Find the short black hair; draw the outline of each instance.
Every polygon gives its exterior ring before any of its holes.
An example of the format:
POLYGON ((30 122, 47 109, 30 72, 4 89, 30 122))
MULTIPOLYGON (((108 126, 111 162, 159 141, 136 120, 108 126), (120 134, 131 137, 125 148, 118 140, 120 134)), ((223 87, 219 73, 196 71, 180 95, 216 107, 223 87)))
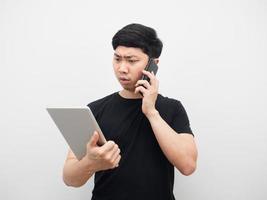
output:
POLYGON ((132 24, 127 25, 121 29, 113 36, 112 41, 112 45, 114 50, 119 46, 134 47, 142 49, 142 51, 150 57, 153 58, 158 58, 161 54, 162 49, 163 45, 162 41, 158 38, 156 31, 153 28, 145 26, 141 24, 132 23, 132 24))

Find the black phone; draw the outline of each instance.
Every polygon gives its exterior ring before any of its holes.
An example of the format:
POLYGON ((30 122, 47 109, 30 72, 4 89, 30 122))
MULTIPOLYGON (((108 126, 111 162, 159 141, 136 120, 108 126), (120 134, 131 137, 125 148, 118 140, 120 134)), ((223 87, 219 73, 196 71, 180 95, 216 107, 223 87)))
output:
MULTIPOLYGON (((155 76, 158 70, 158 67, 153 58, 149 58, 149 60, 147 66, 146 65, 145 70, 150 72, 154 71, 153 72, 155 76)), ((141 79, 143 80, 147 80, 148 82, 150 81, 149 77, 143 74, 141 79)))
MULTIPOLYGON (((149 60, 147 66, 146 65, 145 70, 150 72, 154 71, 153 72, 155 76, 158 70, 158 67, 153 58, 149 58, 149 60)), ((147 80, 149 83, 150 81, 149 77, 143 74, 141 78, 143 80, 147 80)), ((143 96, 142 92, 138 92, 142 95, 143 96)))

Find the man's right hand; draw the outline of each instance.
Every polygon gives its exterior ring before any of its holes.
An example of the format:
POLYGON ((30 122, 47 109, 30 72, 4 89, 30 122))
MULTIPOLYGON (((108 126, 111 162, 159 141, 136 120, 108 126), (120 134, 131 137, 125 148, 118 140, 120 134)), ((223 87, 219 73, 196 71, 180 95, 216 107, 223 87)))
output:
POLYGON ((120 150, 118 146, 114 141, 110 141, 106 142, 103 146, 98 146, 97 143, 99 138, 99 134, 95 131, 87 145, 87 152, 83 159, 81 160, 86 160, 86 163, 87 162, 91 172, 95 172, 110 169, 114 169, 112 168, 118 167, 120 159, 121 159, 120 150))

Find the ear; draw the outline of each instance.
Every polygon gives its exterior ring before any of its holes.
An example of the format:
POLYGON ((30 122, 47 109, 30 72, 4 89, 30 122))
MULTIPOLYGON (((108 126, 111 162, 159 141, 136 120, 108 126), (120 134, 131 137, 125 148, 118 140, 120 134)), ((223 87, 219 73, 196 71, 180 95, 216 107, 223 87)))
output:
POLYGON ((159 63, 159 59, 158 58, 153 60, 156 62, 154 63, 158 64, 159 63))

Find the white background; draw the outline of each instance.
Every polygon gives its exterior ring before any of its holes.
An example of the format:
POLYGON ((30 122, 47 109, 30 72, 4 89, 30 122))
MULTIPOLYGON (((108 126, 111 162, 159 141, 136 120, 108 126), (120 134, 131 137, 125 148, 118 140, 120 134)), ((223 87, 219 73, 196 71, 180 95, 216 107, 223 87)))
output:
POLYGON ((84 106, 92 101, 119 90, 120 86, 114 76, 111 63, 113 52, 110 40, 117 30, 130 23, 135 22, 154 27, 165 44, 159 66, 158 77, 160 84, 160 93, 166 96, 178 99, 182 102, 188 113, 199 151, 198 169, 192 176, 186 177, 176 172, 174 191, 177 199, 234 200, 267 200, 267 82, 266 78, 267 56, 267 4, 265 0, 156 1, 91 1, 80 0, 76 1, 64 0, 0 0, 0 134, 0 199, 25 199, 29 200, 44 199, 90 199, 93 185, 93 179, 81 188, 71 188, 64 185, 62 179, 62 169, 67 151, 67 145, 45 109, 49 106, 84 106))

